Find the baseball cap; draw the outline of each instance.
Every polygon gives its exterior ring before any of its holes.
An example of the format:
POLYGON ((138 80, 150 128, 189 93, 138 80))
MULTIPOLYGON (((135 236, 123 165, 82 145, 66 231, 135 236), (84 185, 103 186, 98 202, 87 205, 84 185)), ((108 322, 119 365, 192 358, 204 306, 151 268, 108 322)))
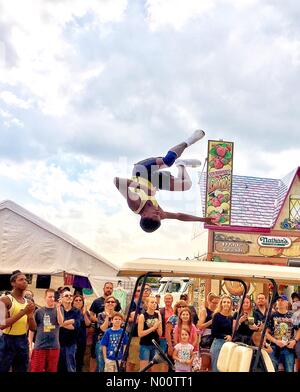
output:
POLYGON ((279 294, 278 299, 282 299, 283 300, 288 301, 288 299, 286 295, 280 295, 279 294))

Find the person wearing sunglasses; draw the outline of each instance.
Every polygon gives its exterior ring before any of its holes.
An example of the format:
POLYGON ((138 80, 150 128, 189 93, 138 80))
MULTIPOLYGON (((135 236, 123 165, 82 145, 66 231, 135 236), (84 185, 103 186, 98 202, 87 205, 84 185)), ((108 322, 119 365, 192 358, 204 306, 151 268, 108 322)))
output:
POLYGON ((90 356, 90 350, 91 346, 88 351, 87 349, 87 330, 91 325, 91 321, 89 313, 86 308, 83 296, 79 294, 75 294, 73 298, 72 305, 75 308, 79 309, 81 313, 80 327, 78 331, 77 338, 76 364, 76 372, 82 372, 84 367, 87 372, 89 368, 90 356), (88 353, 85 352, 89 351, 89 355, 88 353))
POLYGON ((76 361, 77 341, 77 337, 80 326, 81 318, 81 312, 79 309, 72 306, 73 296, 69 291, 66 290, 62 292, 60 302, 61 300, 61 308, 64 320, 64 322, 60 329, 59 335, 60 347, 60 354, 58 368, 58 372, 76 372, 76 361))
POLYGON ((105 300, 104 305, 104 311, 98 314, 97 323, 98 331, 97 341, 95 349, 97 367, 96 372, 104 372, 105 363, 103 355, 103 349, 101 344, 101 340, 104 334, 107 329, 112 327, 112 317, 116 310, 117 302, 116 298, 112 296, 108 296, 105 300))
MULTIPOLYGON (((100 297, 95 299, 92 303, 89 309, 92 323, 92 328, 94 328, 93 341, 91 351, 91 355, 90 372, 95 372, 97 367, 96 362, 96 354, 95 349, 99 334, 99 329, 97 325, 98 321, 97 320, 98 315, 104 311, 105 305, 105 300, 113 294, 113 282, 105 282, 103 288, 103 295, 100 297)), ((121 311, 121 307, 120 303, 117 299, 116 304, 115 311, 121 311)))

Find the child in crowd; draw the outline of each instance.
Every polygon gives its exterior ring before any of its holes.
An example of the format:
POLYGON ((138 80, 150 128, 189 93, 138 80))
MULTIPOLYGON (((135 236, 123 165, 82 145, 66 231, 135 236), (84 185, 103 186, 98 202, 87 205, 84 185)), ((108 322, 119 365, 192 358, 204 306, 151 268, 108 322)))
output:
POLYGON ((189 331, 189 343, 193 345, 195 351, 198 351, 198 339, 197 330, 196 326, 192 323, 192 319, 191 310, 187 307, 182 309, 179 315, 178 322, 174 329, 174 340, 175 344, 179 343, 180 342, 181 330, 184 328, 189 331))
MULTIPOLYGON (((152 341, 155 340, 159 345, 159 340, 162 333, 162 329, 161 314, 156 309, 156 305, 157 305, 155 297, 150 296, 145 300, 146 311, 139 316, 138 323, 138 334, 140 338, 140 363, 141 369, 147 366, 149 362, 153 359, 156 352, 156 348, 152 341)), ((148 371, 157 371, 157 365, 155 365, 148 371)))
POLYGON ((103 355, 105 363, 104 372, 117 372, 116 360, 121 361, 126 346, 128 342, 128 337, 126 333, 123 337, 122 343, 119 351, 116 354, 116 349, 117 349, 123 332, 123 328, 121 326, 124 320, 123 315, 117 312, 112 316, 112 327, 106 330, 103 337, 101 341, 101 345, 103 350, 103 355))
POLYGON ((193 345, 189 343, 190 337, 190 333, 188 329, 182 328, 181 330, 179 342, 175 345, 173 354, 173 358, 175 362, 175 371, 178 372, 191 372, 192 370, 192 366, 194 354, 194 347, 193 345))

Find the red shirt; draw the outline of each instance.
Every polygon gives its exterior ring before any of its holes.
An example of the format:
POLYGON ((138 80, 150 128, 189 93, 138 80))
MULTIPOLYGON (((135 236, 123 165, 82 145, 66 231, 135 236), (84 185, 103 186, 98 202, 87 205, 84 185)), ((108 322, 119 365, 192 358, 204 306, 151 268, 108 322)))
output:
MULTIPOLYGON (((165 314, 164 321, 166 327, 167 323, 167 322, 170 316, 171 317, 174 313, 174 311, 172 307, 170 308, 164 308, 165 312, 164 312, 165 314)), ((165 336, 161 336, 161 338, 165 338, 167 336, 163 335, 165 336)))

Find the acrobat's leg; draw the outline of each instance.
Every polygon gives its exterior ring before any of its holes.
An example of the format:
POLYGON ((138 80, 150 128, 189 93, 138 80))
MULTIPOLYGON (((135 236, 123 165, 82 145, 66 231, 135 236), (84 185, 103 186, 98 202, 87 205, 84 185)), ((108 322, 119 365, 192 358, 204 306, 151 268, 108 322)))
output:
POLYGON ((192 181, 185 167, 186 166, 178 166, 178 172, 177 177, 171 176, 170 177, 170 191, 186 191, 190 189, 192 185, 192 181))
POLYGON ((158 158, 158 160, 161 159, 161 162, 157 161, 160 169, 172 166, 175 161, 178 168, 178 173, 177 177, 172 176, 169 172, 159 172, 160 178, 160 189, 164 189, 172 191, 185 191, 190 189, 192 185, 191 178, 186 170, 185 166, 196 167, 202 163, 198 160, 193 159, 185 160, 178 160, 178 159, 186 148, 192 144, 194 144, 205 136, 205 132, 201 130, 197 130, 184 142, 177 145, 171 148, 168 152, 166 156, 162 158, 158 158))
POLYGON ((147 179, 158 189, 173 191, 184 191, 190 189, 192 184, 191 180, 184 166, 193 166, 191 167, 199 166, 200 161, 194 160, 177 161, 176 164, 178 167, 178 176, 176 177, 172 176, 170 172, 160 171, 160 169, 171 167, 187 147, 197 142, 205 136, 205 132, 201 130, 196 130, 187 140, 171 148, 164 157, 154 157, 146 159, 135 164, 133 170, 132 175, 142 177, 147 179))
POLYGON ((161 169, 172 166, 176 160, 177 159, 181 156, 184 150, 189 146, 195 143, 200 140, 205 136, 205 132, 202 130, 196 130, 187 140, 171 148, 170 149, 165 157, 157 158, 156 159, 156 163, 159 167, 161 169))

